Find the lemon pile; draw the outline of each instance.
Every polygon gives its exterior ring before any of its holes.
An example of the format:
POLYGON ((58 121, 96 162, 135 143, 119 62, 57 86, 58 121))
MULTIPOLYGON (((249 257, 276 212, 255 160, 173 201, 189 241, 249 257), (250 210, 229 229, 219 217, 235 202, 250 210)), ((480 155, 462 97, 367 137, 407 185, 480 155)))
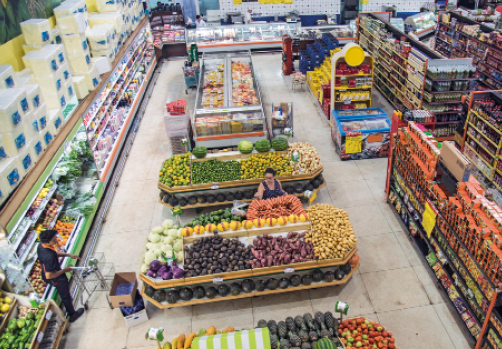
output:
POLYGON ((0 315, 4 315, 5 314, 10 310, 10 306, 12 302, 12 299, 9 297, 3 297, 5 298, 0 298, 0 315))

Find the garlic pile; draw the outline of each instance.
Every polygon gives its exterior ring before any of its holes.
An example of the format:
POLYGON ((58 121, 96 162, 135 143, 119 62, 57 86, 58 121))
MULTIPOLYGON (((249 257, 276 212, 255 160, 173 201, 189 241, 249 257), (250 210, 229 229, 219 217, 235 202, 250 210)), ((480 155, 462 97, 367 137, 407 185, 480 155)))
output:
POLYGON ((299 142, 297 143, 290 143, 289 148, 289 157, 293 160, 290 163, 293 171, 292 173, 293 175, 314 173, 318 169, 321 167, 321 162, 317 150, 308 142, 299 142), (297 160, 299 161, 294 161, 293 159, 297 160))

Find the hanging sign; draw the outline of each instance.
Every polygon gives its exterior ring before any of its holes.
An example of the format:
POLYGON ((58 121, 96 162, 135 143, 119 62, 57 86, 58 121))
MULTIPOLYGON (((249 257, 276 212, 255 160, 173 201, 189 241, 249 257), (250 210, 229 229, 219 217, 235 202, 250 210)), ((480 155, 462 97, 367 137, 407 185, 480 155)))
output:
POLYGON ((348 315, 349 307, 350 306, 346 303, 341 301, 336 301, 335 306, 335 312, 340 313, 344 315, 348 315))
POLYGON ((345 150, 345 154, 359 153, 361 152, 362 142, 362 131, 351 131, 346 133, 345 150))

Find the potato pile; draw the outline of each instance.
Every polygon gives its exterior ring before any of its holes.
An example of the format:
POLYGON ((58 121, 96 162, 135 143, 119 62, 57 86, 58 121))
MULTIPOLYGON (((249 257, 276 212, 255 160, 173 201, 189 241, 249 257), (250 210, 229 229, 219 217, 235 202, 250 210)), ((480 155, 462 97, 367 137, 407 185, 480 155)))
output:
POLYGON ((337 208, 328 204, 315 204, 307 209, 310 219, 311 225, 311 229, 305 236, 305 240, 313 242, 315 255, 319 260, 330 259, 343 258, 355 247, 357 239, 350 223, 348 215, 346 211, 337 208))

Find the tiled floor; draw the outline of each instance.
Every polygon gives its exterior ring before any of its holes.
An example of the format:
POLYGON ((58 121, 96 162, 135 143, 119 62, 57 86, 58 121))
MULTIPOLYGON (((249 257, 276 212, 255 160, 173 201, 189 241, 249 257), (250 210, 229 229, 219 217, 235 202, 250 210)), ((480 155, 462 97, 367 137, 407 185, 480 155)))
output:
MULTIPOLYGON (((327 122, 323 120, 308 91, 291 91, 289 78, 281 75, 281 54, 254 54, 255 68, 259 76, 266 112, 270 113, 272 102, 294 102, 294 140, 311 142, 319 151, 324 168, 324 175, 328 185, 321 190, 316 201, 331 204, 347 210, 357 235, 361 267, 346 285, 276 295, 163 310, 148 305, 147 310, 150 320, 136 327, 127 329, 119 310, 109 310, 103 294, 98 293, 92 298, 89 311, 76 323, 72 325, 65 341, 61 346, 66 349, 125 348, 144 348, 153 346, 143 338, 148 328, 163 326, 167 339, 214 325, 219 329, 232 325, 237 329, 253 327, 259 319, 283 319, 307 312, 333 309, 336 299, 350 303, 350 316, 363 315, 380 322, 394 334, 400 349, 465 349, 474 347, 474 341, 466 331, 443 291, 438 289, 436 281, 410 241, 392 210, 386 203, 384 191, 387 159, 381 159, 341 162, 335 151, 327 122)), ((181 66, 183 61, 170 61, 164 65, 130 154, 96 249, 105 253, 107 261, 115 263, 117 271, 138 271, 144 242, 149 230, 171 216, 170 210, 157 203, 158 191, 156 185, 157 169, 170 152, 163 125, 163 111, 166 99, 173 100, 188 98, 189 106, 194 104, 194 92, 185 95, 181 66)), ((392 111, 388 103, 375 91, 373 105, 392 111)), ((196 215, 193 209, 183 212, 182 220, 187 221, 196 215)))

